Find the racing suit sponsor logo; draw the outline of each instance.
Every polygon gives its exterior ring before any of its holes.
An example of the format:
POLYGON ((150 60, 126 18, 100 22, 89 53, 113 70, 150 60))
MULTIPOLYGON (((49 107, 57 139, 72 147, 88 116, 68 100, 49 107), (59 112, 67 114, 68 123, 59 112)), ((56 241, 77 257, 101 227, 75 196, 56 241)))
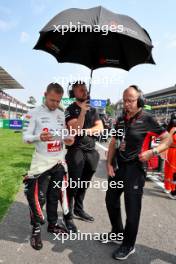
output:
POLYGON ((44 120, 49 120, 49 117, 42 117, 39 119, 44 120))
POLYGON ((47 148, 49 153, 50 152, 58 152, 62 150, 62 147, 60 141, 56 141, 53 143, 48 143, 47 148))

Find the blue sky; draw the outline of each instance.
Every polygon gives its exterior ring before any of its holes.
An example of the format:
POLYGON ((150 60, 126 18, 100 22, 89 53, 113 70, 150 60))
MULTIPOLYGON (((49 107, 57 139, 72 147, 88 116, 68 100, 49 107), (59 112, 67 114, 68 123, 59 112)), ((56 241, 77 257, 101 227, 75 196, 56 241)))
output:
POLYGON ((91 1, 71 0, 67 1, 51 0, 0 0, 0 65, 4 68, 24 86, 26 90, 15 90, 13 91, 7 90, 10 94, 25 102, 31 94, 40 102, 42 96, 45 88, 49 82, 56 81, 62 81, 66 92, 66 78, 72 80, 74 76, 88 80, 90 70, 84 66, 66 63, 62 64, 58 64, 54 57, 41 51, 36 51, 32 49, 36 42, 39 36, 39 30, 56 14, 65 9, 73 7, 82 8, 88 8, 101 5, 115 12, 128 15, 132 17, 149 32, 154 44, 153 55, 157 65, 142 65, 134 67, 130 72, 116 69, 108 68, 96 70, 93 75, 92 98, 96 98, 105 99, 110 98, 112 102, 116 102, 121 96, 124 89, 131 83, 138 84, 144 93, 172 86, 176 83, 176 17, 175 13, 176 7, 176 0, 150 0, 146 1, 136 0, 91 1), (108 79, 109 85, 105 84, 108 79))

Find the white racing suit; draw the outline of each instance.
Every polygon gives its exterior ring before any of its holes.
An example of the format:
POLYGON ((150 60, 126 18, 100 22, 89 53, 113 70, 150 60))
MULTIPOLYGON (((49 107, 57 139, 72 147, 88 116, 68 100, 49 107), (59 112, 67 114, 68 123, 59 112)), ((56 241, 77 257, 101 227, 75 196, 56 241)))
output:
MULTIPOLYGON (((49 110, 45 104, 30 111, 25 117, 23 133, 23 140, 27 143, 33 143, 35 146, 35 151, 33 155, 30 168, 24 180, 25 186, 25 192, 29 205, 32 225, 41 224, 45 223, 42 208, 46 201, 47 219, 49 223, 54 224, 57 222, 58 214, 57 216, 58 200, 61 201, 63 212, 65 216, 69 211, 66 189, 68 183, 67 174, 67 168, 64 157, 65 157, 63 140, 64 136, 62 133, 65 128, 65 119, 64 114, 61 110, 57 109, 53 111, 49 110), (52 133, 54 140, 52 141, 42 142, 40 139, 40 135, 43 131, 52 133)), ((68 133, 65 129, 64 131, 68 133)))

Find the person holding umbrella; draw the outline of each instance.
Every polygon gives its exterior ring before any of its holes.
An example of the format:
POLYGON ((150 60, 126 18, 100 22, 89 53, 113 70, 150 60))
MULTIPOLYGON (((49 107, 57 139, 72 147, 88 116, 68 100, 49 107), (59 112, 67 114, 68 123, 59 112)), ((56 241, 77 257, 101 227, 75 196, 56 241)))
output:
MULTIPOLYGON (((129 255, 135 253, 135 243, 138 231, 142 203, 143 189, 145 182, 145 175, 144 164, 152 157, 168 149, 172 142, 171 137, 167 131, 157 123, 149 113, 143 111, 144 99, 141 90, 135 85, 131 85, 123 92, 124 115, 117 120, 116 126, 116 130, 123 129, 123 136, 119 137, 113 137, 109 145, 107 161, 107 172, 109 176, 109 186, 106 195, 106 204, 112 227, 112 231, 108 234, 115 233, 117 236, 119 232, 123 232, 123 241, 121 245, 113 254, 113 258, 119 260, 123 260, 127 259, 129 255), (124 193, 126 215, 126 224, 124 230, 121 217, 120 198, 123 191, 124 193), (160 137, 161 142, 155 149, 149 149, 149 144, 152 136, 160 137), (123 188, 110 188, 110 182, 113 181, 123 181, 123 188), (115 156, 118 164, 118 168, 115 172, 112 164, 113 158, 115 156), (116 144, 118 141, 118 147, 116 150, 116 144)), ((104 241, 102 236, 101 242, 104 241)))
POLYGON ((74 181, 76 184, 75 188, 71 188, 71 184, 68 188, 68 193, 70 209, 69 210, 69 215, 65 216, 65 221, 70 221, 73 217, 73 209, 75 215, 85 221, 93 222, 94 218, 84 211, 83 202, 85 197, 86 191, 88 187, 92 177, 96 170, 98 163, 99 159, 99 155, 95 148, 95 140, 94 133, 101 133, 103 129, 103 125, 95 109, 91 107, 88 103, 88 94, 86 86, 84 82, 77 81, 72 85, 71 96, 76 98, 76 102, 72 103, 66 110, 65 114, 66 122, 67 126, 70 131, 73 129, 80 132, 83 128, 85 134, 80 135, 76 135, 74 144, 68 147, 68 151, 66 155, 66 159, 68 167, 69 176, 70 180, 74 181), (78 186, 78 182, 82 182, 81 186, 78 186))

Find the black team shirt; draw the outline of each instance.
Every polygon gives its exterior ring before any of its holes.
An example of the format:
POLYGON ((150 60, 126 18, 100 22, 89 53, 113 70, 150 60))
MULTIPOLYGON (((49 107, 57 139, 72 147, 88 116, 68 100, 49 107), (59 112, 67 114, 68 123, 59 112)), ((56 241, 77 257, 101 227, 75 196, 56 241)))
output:
MULTIPOLYGON (((80 136, 77 135, 75 138, 75 141, 73 145, 68 147, 69 150, 69 148, 78 147, 86 151, 89 151, 95 148, 95 143, 96 137, 92 136, 88 136, 84 135, 80 136)), ((90 110, 86 112, 85 119, 83 129, 85 129, 92 128, 94 125, 95 127, 95 122, 98 120, 100 120, 98 113, 97 113, 95 108, 90 108, 90 110)), ((81 111, 81 108, 74 102, 66 109, 65 114, 66 125, 67 125, 69 121, 76 118, 76 120, 79 116, 81 111)))
POLYGON ((166 132, 166 129, 158 124, 158 122, 152 117, 150 113, 146 112, 143 110, 141 110, 133 117, 127 120, 126 116, 125 116, 118 118, 117 122, 115 126, 116 132, 116 134, 115 138, 120 140, 120 141, 124 139, 124 140, 126 144, 125 151, 121 151, 117 150, 117 156, 120 156, 121 161, 129 161, 133 160, 138 159, 138 155, 142 152, 147 151, 150 147, 150 143, 153 136, 158 137, 162 134, 166 132), (118 129, 123 129, 124 137, 118 137, 118 132, 117 134, 118 129))

